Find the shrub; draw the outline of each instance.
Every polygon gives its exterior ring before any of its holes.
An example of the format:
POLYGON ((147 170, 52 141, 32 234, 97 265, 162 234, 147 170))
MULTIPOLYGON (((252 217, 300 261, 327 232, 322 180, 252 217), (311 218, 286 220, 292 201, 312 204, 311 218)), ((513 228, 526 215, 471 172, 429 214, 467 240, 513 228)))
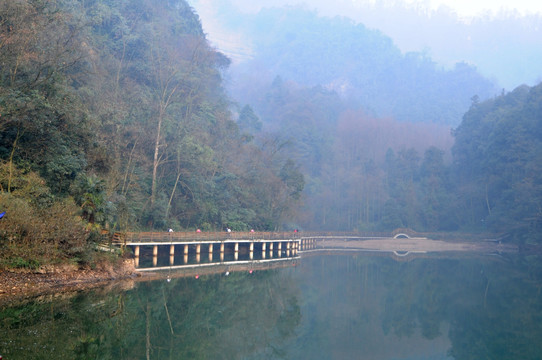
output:
POLYGON ((20 181, 12 193, 0 192, 0 211, 5 211, 6 215, 0 220, 0 262, 5 266, 19 268, 34 268, 42 264, 59 262, 81 254, 89 250, 88 239, 88 233, 85 229, 85 222, 77 215, 79 210, 70 198, 53 201, 36 201, 31 195, 39 194, 42 199, 49 196, 48 192, 38 186, 42 183, 37 175, 28 173, 25 181, 20 181))

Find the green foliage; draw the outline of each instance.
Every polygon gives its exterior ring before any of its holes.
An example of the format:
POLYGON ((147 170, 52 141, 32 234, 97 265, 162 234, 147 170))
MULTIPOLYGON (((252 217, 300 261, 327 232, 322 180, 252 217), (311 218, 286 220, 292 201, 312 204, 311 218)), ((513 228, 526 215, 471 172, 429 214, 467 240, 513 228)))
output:
POLYGON ((281 179, 284 183, 288 189, 289 195, 294 199, 299 199, 304 188, 305 183, 303 174, 299 171, 299 166, 295 164, 293 160, 288 159, 281 169, 279 175, 281 179))
POLYGON ((541 172, 542 161, 540 154, 542 147, 542 124, 541 120, 542 84, 531 88, 522 86, 510 93, 482 103, 474 102, 469 112, 465 115, 463 123, 455 131, 456 142, 454 146, 455 170, 460 197, 460 206, 470 208, 461 214, 462 220, 479 228, 483 227, 510 235, 515 241, 526 242, 539 242, 541 231, 540 226, 541 222, 540 207, 542 203, 541 172))
POLYGON ((208 44, 198 17, 185 0, 171 0, 160 2, 134 1, 59 1, 23 0, 0 2, 0 189, 0 210, 8 213, 0 225, 0 246, 3 266, 29 267, 54 261, 87 263, 100 256, 93 250, 103 228, 136 231, 140 229, 197 228, 216 230, 227 226, 239 230, 280 227, 286 212, 300 197, 299 174, 281 172, 279 162, 266 157, 263 150, 240 133, 247 130, 258 131, 261 124, 248 105, 241 114, 249 129, 239 129, 230 112, 230 101, 223 92, 221 74, 231 61, 208 44), (254 155, 261 161, 255 175, 250 163, 239 160, 254 155), (283 190, 278 200, 267 187, 270 183, 283 190), (269 175, 269 182, 252 181, 269 175))
POLYGON ((5 266, 9 268, 26 269, 36 270, 40 267, 40 263, 35 259, 31 259, 27 260, 20 257, 16 257, 16 258, 9 259, 7 260, 8 261, 4 260, 1 262, 5 262, 5 266))
POLYGON ((76 204, 81 207, 81 214, 82 218, 92 224, 97 224, 107 228, 113 224, 114 220, 113 216, 115 211, 114 205, 109 201, 107 201, 106 192, 105 194, 106 186, 105 181, 98 178, 94 175, 89 176, 81 174, 73 184, 70 192, 74 199, 76 204))
POLYGON ((87 236, 85 225, 77 215, 78 209, 69 199, 53 202, 50 206, 38 207, 26 200, 7 193, 0 193, 0 206, 6 213, 0 224, 0 248, 4 265, 20 267, 21 265, 32 266, 39 263, 43 264, 65 260, 88 251, 87 236))
POLYGON ((246 131, 249 133, 254 133, 258 132, 262 130, 262 124, 257 115, 255 114, 253 109, 248 105, 246 105, 241 109, 237 123, 241 131, 246 131))

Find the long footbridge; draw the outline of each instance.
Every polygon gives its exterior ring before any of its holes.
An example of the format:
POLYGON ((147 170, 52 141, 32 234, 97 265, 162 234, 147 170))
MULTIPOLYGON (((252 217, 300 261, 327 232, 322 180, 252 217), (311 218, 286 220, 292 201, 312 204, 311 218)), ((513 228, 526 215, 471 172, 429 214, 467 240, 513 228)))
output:
POLYGON ((380 244, 382 240, 399 239, 422 239, 418 234, 406 229, 400 229, 390 233, 352 233, 300 232, 295 231, 285 232, 140 232, 116 233, 112 239, 115 244, 131 248, 133 252, 136 267, 139 267, 140 257, 148 260, 152 256, 152 269, 157 269, 158 257, 163 259, 169 255, 169 265, 162 266, 167 269, 176 264, 196 266, 205 266, 235 262, 248 261, 265 262, 298 258, 300 252, 316 249, 317 245, 330 244, 338 244, 343 247, 347 244, 376 241, 380 244))
POLYGON ((467 251, 473 252, 496 253, 518 251, 513 246, 500 243, 499 239, 480 239, 471 242, 454 239, 450 241, 434 240, 440 234, 420 234, 408 229, 398 229, 390 233, 353 233, 299 232, 295 231, 285 232, 141 232, 115 233, 109 244, 111 250, 112 245, 130 248, 133 252, 135 266, 140 271, 144 271, 188 268, 195 269, 223 267, 227 270, 239 265, 252 269, 256 266, 275 266, 279 263, 285 263, 299 259, 300 254, 312 255, 324 252, 335 251, 347 252, 360 251, 377 255, 391 255, 398 260, 446 252, 449 256, 467 251))
MULTIPOLYGON (((247 255, 252 260, 256 256, 263 259, 282 258, 297 256, 299 251, 311 249, 315 247, 318 241, 339 239, 343 240, 389 238, 395 235, 387 233, 371 233, 361 234, 345 233, 299 232, 295 231, 285 232, 252 232, 138 232, 116 233, 113 238, 113 243, 132 248, 137 267, 140 256, 144 253, 150 255, 151 248, 155 266, 157 255, 169 254, 172 264, 176 255, 182 254, 186 262, 189 255, 195 255, 196 262, 200 262, 203 256, 208 256, 210 262, 214 261, 217 256, 222 262, 227 254, 233 254, 233 260, 238 260, 240 254, 247 255)), ((408 234, 399 234, 408 237, 408 234)))
POLYGON ((175 262, 173 257, 180 252, 184 258, 184 263, 188 263, 189 254, 199 264, 203 256, 207 256, 209 263, 219 259, 222 263, 228 254, 234 255, 232 260, 237 261, 240 255, 247 255, 251 261, 256 257, 261 259, 284 258, 295 257, 302 246, 308 247, 310 243, 313 247, 316 240, 304 238, 293 232, 139 232, 137 233, 116 234, 114 241, 128 247, 132 247, 137 267, 141 253, 152 248, 153 265, 157 265, 157 255, 169 254, 171 265, 175 262))

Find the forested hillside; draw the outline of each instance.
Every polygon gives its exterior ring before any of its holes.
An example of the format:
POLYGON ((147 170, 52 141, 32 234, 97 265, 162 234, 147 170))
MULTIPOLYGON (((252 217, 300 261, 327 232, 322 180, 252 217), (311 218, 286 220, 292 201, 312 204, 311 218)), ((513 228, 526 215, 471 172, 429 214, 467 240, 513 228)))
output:
POLYGON ((539 126, 541 113, 534 104, 541 102, 535 88, 520 87, 514 92, 496 97, 493 83, 479 75, 474 67, 460 61, 451 71, 439 68, 426 53, 401 53, 388 36, 347 19, 319 17, 315 12, 297 7, 263 9, 257 14, 238 17, 236 22, 228 22, 233 16, 225 5, 223 25, 251 38, 252 58, 235 65, 229 74, 232 94, 236 99, 250 103, 266 129, 292 143, 291 156, 300 164, 305 177, 304 207, 298 219, 300 225, 309 229, 373 231, 407 227, 421 231, 482 231, 495 232, 518 241, 536 240, 540 230, 538 208, 540 203, 537 169, 541 163, 535 127, 539 126))
POLYGON ((102 230, 185 229, 221 230, 225 228, 273 230, 288 216, 303 187, 303 177, 281 149, 258 147, 240 132, 230 113, 230 103, 223 90, 221 73, 230 63, 225 56, 211 48, 205 38, 198 17, 184 0, 159 1, 80 1, 2 0, 0 4, 0 212, 7 212, 0 222, 2 257, 28 266, 28 260, 59 256, 83 257, 95 234, 102 230))
MULTIPOLYGON (((260 109, 271 120, 266 126, 281 142, 290 144, 289 154, 301 167, 306 185, 298 222, 292 226, 310 229, 333 230, 359 230, 363 231, 388 230, 403 227, 440 229, 440 225, 433 223, 427 227, 419 208, 421 204, 413 193, 403 191, 399 188, 413 189, 413 181, 418 178, 418 167, 422 156, 429 150, 432 161, 437 162, 436 166, 443 167, 451 159, 450 150, 454 141, 449 127, 436 124, 399 122, 393 119, 372 117, 361 110, 350 110, 337 93, 318 87, 308 88, 276 78, 269 92, 261 94, 265 101, 260 109)), ((427 216, 437 216, 431 208, 426 208, 427 216)), ((447 192, 442 187, 447 178, 440 180, 441 192, 447 192)), ((445 177, 444 171, 439 170, 439 176, 445 177)), ((426 190, 421 187, 417 191, 422 194, 426 190)), ((261 141, 257 134, 256 139, 261 141)))
MULTIPOLYGON (((532 88, 523 85, 512 92, 481 102, 475 97, 461 124, 452 131, 453 138, 448 138, 441 128, 418 124, 405 124, 389 119, 377 119, 358 112, 342 112, 334 126, 323 127, 322 133, 313 129, 321 128, 320 124, 301 126, 302 121, 290 123, 298 142, 298 159, 303 164, 311 164, 304 173, 307 182, 303 223, 311 229, 381 231, 405 227, 421 231, 447 231, 488 232, 517 243, 540 242, 542 233, 542 89, 542 84, 532 88), (318 152, 305 150, 310 143, 318 152), (311 128, 314 135, 303 135, 311 128)), ((305 113, 317 113, 318 105, 325 107, 328 102, 322 100, 307 102, 305 113)), ((318 121, 318 116, 301 118, 306 124, 310 118, 318 121)))

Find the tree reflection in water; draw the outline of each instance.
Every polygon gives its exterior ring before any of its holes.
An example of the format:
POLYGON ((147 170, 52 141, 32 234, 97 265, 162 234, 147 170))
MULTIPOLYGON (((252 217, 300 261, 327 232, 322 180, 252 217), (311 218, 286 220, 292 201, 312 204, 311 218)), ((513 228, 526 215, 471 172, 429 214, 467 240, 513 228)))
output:
POLYGON ((429 258, 398 262, 391 258, 360 255, 328 255, 303 258, 299 267, 253 272, 232 272, 229 276, 215 275, 138 283, 130 290, 94 291, 52 301, 37 301, 16 307, 1 309, 0 326, 4 330, 0 342, 0 348, 5 359, 36 359, 45 358, 68 359, 319 359, 345 358, 388 359, 538 359, 542 353, 542 304, 540 297, 542 269, 538 257, 483 257, 436 259, 429 258))

